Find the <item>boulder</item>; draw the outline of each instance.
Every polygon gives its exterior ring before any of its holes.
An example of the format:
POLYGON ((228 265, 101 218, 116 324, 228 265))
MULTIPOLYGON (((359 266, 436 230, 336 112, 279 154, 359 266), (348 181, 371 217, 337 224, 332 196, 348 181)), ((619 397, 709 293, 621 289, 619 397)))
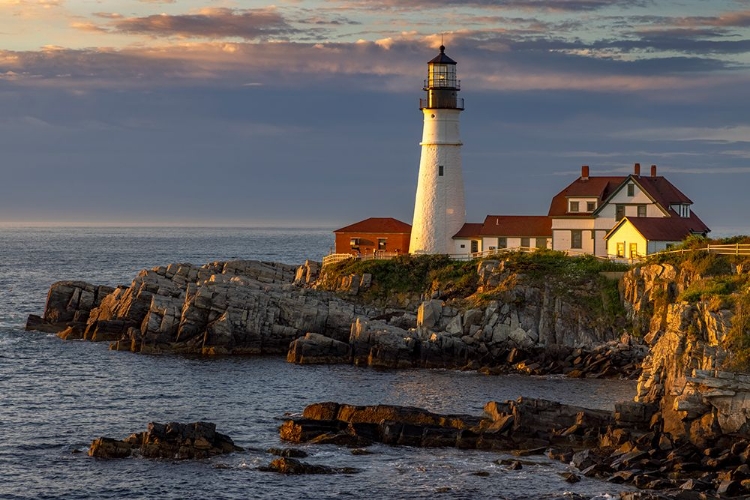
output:
POLYGON ((98 286, 80 281, 60 281, 52 284, 48 293, 44 312, 42 317, 31 315, 27 321, 26 330, 44 331, 50 333, 57 333, 69 327, 72 323, 85 324, 88 320, 91 310, 97 307, 107 295, 115 289, 107 286, 98 286))
POLYGON ((304 337, 294 340, 290 345, 287 357, 288 362, 299 364, 329 364, 350 363, 352 358, 350 345, 319 334, 308 332, 304 337))
POLYGON ((216 424, 205 422, 199 422, 188 424, 183 424, 174 422, 163 424, 153 422, 148 424, 148 431, 134 434, 123 440, 104 437, 94 440, 89 449, 88 455, 99 458, 124 458, 136 453, 147 458, 192 459, 201 459, 242 450, 227 436, 216 432, 216 424))
POLYGON ((260 467, 259 470, 266 472, 274 472, 293 475, 304 474, 351 474, 361 472, 357 469, 348 467, 338 468, 320 465, 315 465, 306 463, 293 458, 288 458, 282 457, 272 461, 268 466, 260 467))

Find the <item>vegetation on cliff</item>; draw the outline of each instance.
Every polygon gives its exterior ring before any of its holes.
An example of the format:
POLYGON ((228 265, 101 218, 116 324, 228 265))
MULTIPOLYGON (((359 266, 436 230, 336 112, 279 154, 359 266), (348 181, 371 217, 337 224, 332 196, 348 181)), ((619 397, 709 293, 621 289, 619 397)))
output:
POLYGON ((711 312, 731 311, 732 315, 730 331, 724 340, 724 347, 732 352, 732 360, 730 368, 743 371, 750 371, 750 255, 744 255, 739 251, 734 254, 719 254, 706 251, 707 245, 750 245, 750 236, 736 236, 730 238, 709 240, 701 237, 693 237, 686 240, 675 252, 659 254, 651 259, 648 263, 671 264, 680 270, 681 291, 672 298, 669 293, 663 293, 661 299, 667 303, 678 302, 699 303, 711 312))
POLYGON ((424 297, 435 297, 461 305, 470 306, 482 306, 493 300, 500 300, 517 286, 548 287, 554 295, 572 297, 574 301, 598 314, 602 313, 610 319, 614 316, 624 315, 616 281, 606 277, 601 273, 627 271, 630 266, 596 258, 590 255, 571 257, 562 252, 547 250, 541 250, 529 253, 511 252, 498 257, 468 261, 457 261, 443 255, 406 255, 390 260, 348 260, 326 268, 321 280, 322 287, 334 291, 345 276, 371 274, 371 283, 368 289, 359 291, 359 299, 369 302, 382 303, 395 296, 409 294, 424 297), (489 261, 502 261, 502 271, 496 280, 488 280, 478 274, 483 264, 489 261))
POLYGON ((362 299, 369 302, 383 302, 394 296, 406 294, 413 295, 431 295, 436 291, 445 299, 465 297, 475 292, 478 282, 477 261, 456 261, 445 255, 422 255, 416 256, 405 255, 389 260, 347 260, 325 268, 325 272, 321 277, 322 288, 335 289, 343 276, 368 274, 372 276, 371 286, 359 294, 362 299))

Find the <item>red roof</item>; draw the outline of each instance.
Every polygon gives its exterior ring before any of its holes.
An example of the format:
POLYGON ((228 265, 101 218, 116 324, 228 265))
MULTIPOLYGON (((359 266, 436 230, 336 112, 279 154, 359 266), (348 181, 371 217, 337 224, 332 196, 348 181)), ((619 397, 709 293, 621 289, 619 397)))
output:
POLYGON ((633 176, 633 180, 648 194, 653 198, 655 202, 659 204, 665 209, 669 209, 669 206, 673 204, 692 204, 691 200, 665 178, 661 176, 651 177, 639 177, 633 176))
POLYGON ((598 201, 597 206, 600 206, 602 201, 609 197, 629 177, 621 176, 603 177, 597 177, 579 178, 569 185, 559 193, 553 197, 548 214, 550 216, 569 216, 590 217, 592 213, 568 212, 568 197, 595 197, 598 201))
POLYGON ((516 237, 552 237, 552 219, 548 216, 506 216, 488 215, 483 223, 480 235, 485 236, 516 237))
POLYGON ((482 223, 465 223, 462 227, 452 238, 472 238, 480 236, 483 225, 482 223))
POLYGON ((389 234, 410 234, 411 230, 411 225, 405 223, 393 218, 369 218, 334 231, 334 233, 366 233, 389 234))
POLYGON ((642 217, 624 218, 605 236, 608 238, 620 227, 627 221, 631 223, 638 232, 648 241, 681 241, 691 234, 697 233, 704 234, 709 231, 708 227, 693 213, 689 218, 682 218, 674 216, 661 218, 657 217, 642 217))

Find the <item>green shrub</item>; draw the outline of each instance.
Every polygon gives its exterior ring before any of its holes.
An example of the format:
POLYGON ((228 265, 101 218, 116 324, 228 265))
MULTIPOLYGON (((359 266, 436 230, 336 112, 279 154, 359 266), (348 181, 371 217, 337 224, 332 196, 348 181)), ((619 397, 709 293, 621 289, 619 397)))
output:
POLYGON ((695 280, 678 298, 678 300, 693 303, 703 300, 708 300, 714 297, 727 296, 733 294, 744 281, 741 277, 733 276, 722 276, 695 280))

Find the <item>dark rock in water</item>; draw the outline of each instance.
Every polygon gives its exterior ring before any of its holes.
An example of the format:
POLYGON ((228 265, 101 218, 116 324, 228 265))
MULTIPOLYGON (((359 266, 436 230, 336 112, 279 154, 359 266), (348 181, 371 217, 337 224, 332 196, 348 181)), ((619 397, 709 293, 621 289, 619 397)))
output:
POLYGON ((282 457, 272 461, 268 466, 260 467, 259 470, 266 472, 275 472, 285 474, 297 475, 302 474, 351 474, 360 472, 359 469, 346 467, 342 468, 336 468, 327 466, 310 464, 291 458, 282 457))
MULTIPOLYGON (((520 398, 504 403, 491 402, 485 407, 486 418, 464 415, 441 415, 417 408, 386 405, 368 406, 356 406, 329 402, 313 404, 305 408, 302 417, 286 420, 280 428, 280 438, 292 442, 330 443, 345 446, 362 446, 373 442, 420 447, 454 447, 463 449, 518 450, 518 455, 542 454, 554 439, 568 444, 584 440, 589 432, 595 437, 603 431, 602 425, 614 422, 611 413, 564 405, 548 401, 520 398), (580 426, 581 437, 563 433, 564 427, 576 423, 580 426)), ((587 466, 599 462, 587 458, 587 466)))
POLYGON ((217 455, 242 451, 228 436, 216 432, 214 423, 200 422, 188 424, 174 423, 161 424, 151 422, 146 432, 136 433, 123 440, 118 440, 106 437, 102 437, 93 441, 89 449, 89 456, 100 458, 125 458, 135 454, 148 458, 189 459, 202 459, 217 455))
POLYGON ((571 483, 575 483, 580 482, 580 477, 577 475, 573 473, 569 472, 562 472, 564 473, 560 473, 560 475, 566 482, 571 483))
POLYGON ((359 455, 369 455, 373 454, 373 452, 364 448, 356 448, 351 450, 351 454, 356 456, 359 455))
POLYGON ((289 458, 305 458, 309 455, 305 451, 293 448, 269 448, 267 451, 268 453, 282 457, 289 458))
POLYGON ((299 364, 349 364, 352 360, 350 344, 339 341, 326 336, 314 333, 308 333, 304 336, 295 340, 290 344, 286 361, 299 364))

